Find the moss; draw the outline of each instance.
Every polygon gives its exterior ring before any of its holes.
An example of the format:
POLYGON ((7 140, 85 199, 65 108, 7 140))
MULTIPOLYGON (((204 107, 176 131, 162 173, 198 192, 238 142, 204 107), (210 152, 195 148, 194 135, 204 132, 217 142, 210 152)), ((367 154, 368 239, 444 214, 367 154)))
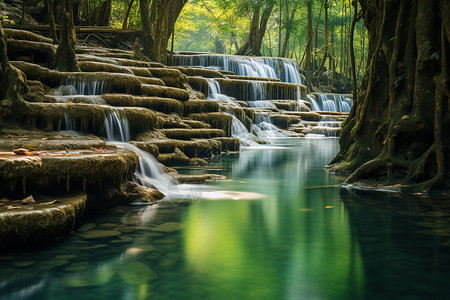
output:
POLYGON ((144 84, 159 85, 164 86, 167 84, 164 81, 158 78, 147 77, 141 76, 137 76, 138 79, 144 84))
POLYGON ((205 122, 211 125, 212 128, 222 129, 225 132, 226 136, 231 136, 231 132, 232 116, 228 114, 222 113, 197 113, 189 115, 191 116, 189 117, 195 120, 196 120, 205 122))
POLYGON ((293 111, 298 110, 300 109, 300 105, 298 101, 294 100, 273 100, 272 102, 278 109, 282 110, 293 111))
POLYGON ((180 149, 176 148, 174 148, 174 152, 172 153, 159 154, 157 158, 159 162, 165 165, 188 165, 190 164, 190 160, 180 149))
POLYGON ((154 77, 148 68, 136 67, 128 67, 136 76, 147 77, 154 77))
POLYGON ((289 112, 289 115, 297 116, 301 117, 302 120, 308 121, 312 121, 319 122, 321 119, 321 115, 315 112, 289 112))
POLYGON ((203 122, 201 121, 192 120, 188 119, 183 119, 183 122, 190 126, 192 128, 211 128, 211 125, 203 122))
MULTIPOLYGON (((74 104, 52 103, 29 103, 26 110, 22 111, 23 115, 17 115, 16 117, 26 129, 57 130, 63 120, 69 115, 76 127, 83 132, 88 132, 100 135, 105 136, 104 125, 104 121, 107 115, 111 112, 111 108, 106 106, 90 104, 74 104)), ((144 108, 136 108, 129 107, 120 109, 127 117, 131 132, 138 133, 162 127, 162 125, 157 117, 155 112, 144 108)))
POLYGON ((189 100, 189 92, 185 90, 177 88, 171 87, 167 87, 156 85, 144 84, 140 87, 142 88, 142 92, 144 96, 155 96, 160 97, 171 98, 183 101, 185 101, 189 100))
POLYGON ((240 142, 238 139, 230 137, 217 137, 212 139, 219 141, 222 145, 222 151, 230 151, 234 152, 235 151, 239 151, 240 147, 240 142))
POLYGON ((223 130, 219 129, 164 129, 162 132, 164 133, 166 137, 172 139, 189 140, 193 138, 207 139, 217 137, 222 137, 225 135, 223 130))
POLYGON ((212 155, 216 155, 220 154, 222 149, 222 145, 220 141, 213 139, 200 139, 186 140, 164 139, 142 139, 132 143, 141 149, 145 149, 147 144, 152 144, 157 146, 159 150, 159 155, 164 154, 169 154, 174 152, 176 148, 180 149, 184 154, 191 158, 194 157, 209 157, 212 155))
POLYGON ((20 60, 24 57, 28 57, 29 61, 47 66, 53 66, 56 55, 57 49, 53 44, 39 42, 31 41, 10 39, 7 41, 8 49, 8 56, 10 60, 20 60))
POLYGON ((193 113, 199 113, 218 112, 219 110, 219 105, 217 101, 211 100, 191 100, 183 102, 184 110, 184 115, 187 116, 193 113))
POLYGON ((106 102, 108 104, 114 106, 132 106, 143 107, 164 113, 168 114, 171 113, 176 113, 181 115, 183 112, 183 106, 182 102, 174 99, 157 97, 148 97, 134 96, 126 94, 105 94, 101 96, 106 102))
POLYGON ((135 74, 128 68, 108 63, 104 63, 88 61, 80 61, 79 64, 80 70, 83 72, 103 72, 114 73, 135 74))
POLYGON ((200 77, 188 76, 186 80, 189 85, 194 89, 201 92, 207 97, 208 97, 209 93, 209 86, 208 82, 204 77, 200 77))
POLYGON ((177 69, 165 68, 153 68, 152 67, 151 72, 153 76, 161 79, 168 86, 182 88, 185 82, 186 82, 185 78, 182 73, 178 70, 177 69))
POLYGON ((282 82, 266 81, 240 80, 222 79, 216 79, 219 83, 221 87, 222 93, 226 94, 240 100, 246 101, 251 100, 258 100, 259 93, 255 93, 253 88, 255 84, 261 85, 264 90, 265 99, 289 99, 294 100, 298 98, 297 94, 299 87, 303 98, 306 97, 306 87, 300 85, 282 82))
POLYGON ((170 139, 189 140, 192 138, 192 131, 191 129, 173 128, 171 129, 163 129, 162 131, 166 137, 170 139))
POLYGON ((30 194, 62 195, 79 191, 101 191, 105 188, 117 184, 131 178, 138 163, 138 158, 133 152, 122 150, 87 151, 82 152, 78 151, 71 152, 55 153, 45 156, 9 157, 4 157, 0 159, 0 186, 2 191, 4 191, 14 198, 20 198, 30 194))
POLYGON ((44 88, 41 82, 28 80, 27 83, 29 90, 27 93, 23 95, 24 100, 28 101, 29 102, 48 102, 45 96, 44 88))
POLYGON ((54 204, 48 205, 42 205, 36 204, 32 210, 24 209, 19 209, 7 211, 0 211, 0 251, 11 250, 19 248, 29 249, 32 246, 39 246, 51 241, 54 241, 63 236, 71 233, 83 214, 86 203, 86 195, 81 194, 74 196, 62 198, 58 198, 54 204))
POLYGON ((206 78, 226 78, 223 74, 218 71, 209 69, 201 68, 178 67, 177 69, 178 69, 184 74, 188 76, 196 76, 206 78))
POLYGON ((6 38, 9 39, 22 40, 33 41, 37 42, 53 44, 53 40, 49 38, 43 36, 29 31, 24 30, 14 29, 4 28, 4 33, 6 38))
POLYGON ((226 77, 230 79, 243 80, 261 81, 268 81, 279 82, 281 81, 277 78, 256 77, 249 76, 233 75, 227 75, 226 77))
POLYGON ((298 123, 301 121, 301 118, 297 116, 290 116, 282 114, 270 114, 270 117, 271 121, 274 125, 283 129, 287 129, 289 128, 291 124, 298 123))

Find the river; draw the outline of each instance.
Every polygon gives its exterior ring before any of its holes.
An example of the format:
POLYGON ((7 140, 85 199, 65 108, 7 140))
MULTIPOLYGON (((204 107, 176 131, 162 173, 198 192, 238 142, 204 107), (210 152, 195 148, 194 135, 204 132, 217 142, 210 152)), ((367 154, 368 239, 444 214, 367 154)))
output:
POLYGON ((88 215, 75 233, 44 249, 0 255, 0 299, 215 299, 445 299, 449 294, 450 262, 450 209, 440 201, 424 197, 380 194, 351 191, 337 187, 345 178, 330 174, 323 170, 323 165, 330 161, 338 149, 338 140, 333 138, 319 139, 276 139, 275 146, 264 149, 243 149, 240 154, 231 154, 213 158, 207 168, 179 168, 181 173, 196 174, 207 172, 229 176, 227 180, 199 186, 183 199, 163 200, 157 205, 116 207, 96 215, 88 215))

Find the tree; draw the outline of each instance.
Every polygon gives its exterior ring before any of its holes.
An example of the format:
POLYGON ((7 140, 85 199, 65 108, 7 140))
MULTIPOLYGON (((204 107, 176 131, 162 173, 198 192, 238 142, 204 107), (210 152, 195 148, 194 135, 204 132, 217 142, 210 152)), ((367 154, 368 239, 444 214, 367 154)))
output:
POLYGON ((170 37, 174 32, 175 23, 183 8, 187 1, 188 0, 152 0, 150 5, 150 0, 140 0, 141 16, 142 29, 144 33, 143 37, 144 55, 156 61, 165 62, 167 57, 167 45, 170 37))
POLYGON ((264 1, 253 1, 248 4, 252 15, 251 19, 249 32, 246 40, 244 44, 240 47, 236 53, 238 55, 261 56, 261 51, 262 41, 266 31, 268 21, 270 17, 276 1, 270 0, 264 1))
POLYGON ((340 151, 331 163, 331 170, 340 173, 352 173, 346 182, 353 183, 368 179, 376 179, 377 184, 404 191, 427 192, 435 188, 450 189, 450 132, 443 129, 450 127, 449 82, 449 73, 448 64, 450 40, 450 0, 380 0, 368 1, 360 0, 361 8, 360 14, 364 19, 369 35, 369 51, 368 70, 355 97, 354 105, 349 116, 343 125, 340 143, 340 151))

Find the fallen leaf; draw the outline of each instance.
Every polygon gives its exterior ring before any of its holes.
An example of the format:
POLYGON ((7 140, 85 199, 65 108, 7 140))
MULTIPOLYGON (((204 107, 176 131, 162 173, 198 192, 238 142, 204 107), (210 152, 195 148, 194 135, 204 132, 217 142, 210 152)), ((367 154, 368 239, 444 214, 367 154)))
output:
POLYGON ((325 206, 326 209, 334 208, 334 206, 325 206))
POLYGON ((103 150, 107 148, 104 146, 102 146, 97 148, 93 147, 90 147, 91 150, 103 150))
POLYGON ((371 187, 376 187, 378 185, 376 184, 372 184, 371 187))
POLYGON ((312 211, 312 209, 306 208, 303 208, 301 209, 298 210, 304 212, 308 212, 312 211))
POLYGON ((31 155, 28 149, 20 148, 19 149, 15 149, 14 152, 17 155, 31 155))
POLYGON ((42 138, 42 140, 48 140, 49 138, 47 136, 46 138, 42 138))
POLYGON ((34 204, 35 202, 35 200, 32 195, 29 196, 21 200, 21 203, 24 204, 34 204))
POLYGON ((67 104, 73 104, 73 102, 72 101, 68 101, 67 104))
POLYGON ((20 207, 10 205, 5 208, 11 210, 14 209, 19 209, 20 207))
POLYGON ((409 118, 409 116, 408 115, 404 115, 403 117, 402 115, 402 120, 408 120, 409 118))
POLYGON ((48 202, 40 203, 40 205, 50 205, 54 204, 57 200, 55 200, 48 202))
POLYGON ((372 148, 368 147, 367 150, 370 151, 371 149, 372 148))

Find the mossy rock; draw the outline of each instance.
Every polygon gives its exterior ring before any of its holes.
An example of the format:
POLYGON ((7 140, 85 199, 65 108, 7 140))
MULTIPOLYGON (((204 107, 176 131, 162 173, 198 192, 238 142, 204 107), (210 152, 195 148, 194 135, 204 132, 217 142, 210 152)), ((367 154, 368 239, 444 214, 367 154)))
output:
POLYGON ((222 144, 222 151, 225 152, 229 151, 233 152, 241 150, 240 149, 240 142, 238 139, 230 137, 218 137, 212 139, 218 141, 222 144))
POLYGON ((29 206, 24 206, 18 209, 8 210, 4 209, 0 210, 0 251, 10 250, 20 248, 29 250, 32 246, 41 246, 48 242, 54 241, 72 232, 79 221, 84 211, 87 199, 86 194, 66 197, 62 198, 60 197, 52 204, 35 203, 31 210, 29 206))
POLYGON ((186 79, 186 81, 190 86, 196 90, 202 92, 207 98, 209 94, 209 86, 208 82, 204 77, 196 76, 188 76, 186 79))
POLYGON ((115 73, 134 74, 129 68, 113 64, 100 62, 84 61, 80 61, 78 64, 82 72, 102 72, 115 73))
POLYGON ((117 185, 131 178, 137 166, 138 160, 137 156, 132 152, 118 149, 116 150, 106 150, 98 151, 94 150, 70 151, 48 151, 46 155, 26 156, 15 155, 11 152, 2 152, 0 156, 0 190, 10 195, 17 197, 25 196, 29 194, 46 194, 51 193, 57 195, 72 193, 75 191, 96 190, 101 190, 109 186, 117 185))
POLYGON ((128 106, 143 107, 167 114, 172 113, 176 113, 180 115, 183 113, 183 103, 178 100, 173 99, 169 98, 155 97, 134 96, 126 94, 115 94, 105 94, 101 96, 106 102, 108 104, 114 106, 128 106))
POLYGON ((178 100, 185 101, 189 100, 190 95, 188 91, 182 89, 171 87, 167 87, 158 85, 148 84, 142 84, 141 88, 142 90, 142 95, 145 96, 154 96, 168 98, 176 99, 178 100))
POLYGON ((39 64, 47 66, 53 66, 56 55, 57 47, 53 44, 34 41, 7 39, 7 46, 8 56, 10 60, 20 60, 24 57, 28 57, 30 62, 39 64))
POLYGON ((189 119, 183 119, 183 122, 188 125, 192 128, 211 128, 211 125, 203 122, 202 121, 198 121, 189 119))
POLYGON ((180 149, 176 148, 174 148, 174 152, 172 153, 163 153, 159 154, 157 158, 159 162, 165 165, 189 165, 190 161, 189 157, 184 154, 180 149))
POLYGON ((231 115, 223 113, 217 112, 219 113, 199 113, 191 114, 189 117, 195 120, 205 122, 211 125, 212 128, 222 129, 225 133, 226 136, 231 136, 231 126, 233 117, 231 115))
MULTIPOLYGON (((22 125, 31 129, 35 128, 45 130, 59 130, 63 120, 69 115, 72 120, 74 125, 82 132, 89 132, 97 135, 106 136, 104 126, 105 119, 112 111, 110 107, 101 105, 87 104, 43 103, 28 103, 27 109, 23 111, 23 115, 16 116, 22 125)), ((137 107, 127 107, 120 110, 127 119, 130 127, 130 131, 136 134, 142 132, 162 127, 161 122, 156 113, 148 109, 137 107)))
POLYGON ((16 29, 8 28, 3 28, 6 40, 7 39, 23 40, 32 41, 46 43, 53 44, 53 39, 49 38, 43 36, 29 31, 16 29))
POLYGON ((219 105, 217 101, 211 100, 191 100, 183 102, 184 110, 184 115, 188 116, 193 113, 201 113, 218 112, 219 110, 219 105))

